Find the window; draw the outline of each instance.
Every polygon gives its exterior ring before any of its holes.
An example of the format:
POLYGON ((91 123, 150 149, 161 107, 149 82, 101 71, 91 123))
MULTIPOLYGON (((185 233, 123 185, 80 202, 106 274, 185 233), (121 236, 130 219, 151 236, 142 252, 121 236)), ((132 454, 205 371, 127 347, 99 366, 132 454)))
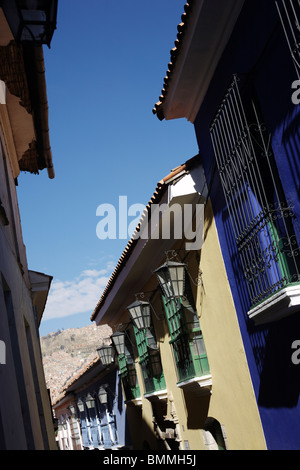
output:
POLYGON ((87 424, 89 441, 89 445, 96 447, 101 444, 98 426, 98 419, 96 406, 92 407, 87 409, 87 424))
POLYGON ((116 423, 116 418, 112 410, 110 411, 108 410, 106 405, 101 405, 100 403, 99 408, 99 429, 101 437, 99 444, 102 444, 106 448, 110 448, 118 444, 117 428, 116 423))
POLYGON ((79 425, 77 419, 73 416, 72 415, 69 419, 70 429, 72 444, 73 451, 74 450, 81 450, 82 446, 81 448, 80 430, 79 425))
POLYGON ((299 0, 280 0, 275 2, 278 12, 283 29, 287 42, 292 58, 296 71, 298 79, 300 79, 300 7, 299 0))
POLYGON ((118 355, 118 360, 120 376, 121 378, 125 394, 127 400, 132 400, 140 397, 140 389, 138 383, 135 365, 132 355, 127 348, 128 354, 122 354, 118 355))
POLYGON ((298 241, 294 232, 294 217, 292 205, 286 201, 277 169, 271 145, 271 137, 264 125, 253 89, 249 84, 243 88, 243 100, 240 91, 239 77, 235 76, 219 108, 210 129, 213 146, 229 215, 231 228, 236 243, 240 264, 246 283, 251 309, 284 287, 299 281, 298 241))
POLYGON ((164 376, 161 363, 160 354, 157 348, 155 339, 149 329, 138 330, 134 324, 134 330, 140 362, 146 393, 152 393, 160 390, 164 390, 166 387, 164 376))
MULTIPOLYGON (((85 399, 85 403, 81 398, 78 402, 78 406, 83 446, 86 448, 101 448, 108 449, 118 445, 118 439, 116 418, 113 409, 113 399, 109 398, 108 403, 101 403, 96 393, 92 391, 87 397, 91 394, 89 400, 85 399), (87 404, 88 400, 91 404, 87 404)), ((73 428, 72 434, 73 442, 76 441, 78 449, 80 445, 79 437, 73 428)), ((76 421, 74 420, 74 425, 76 421)))
POLYGON ((178 299, 172 298, 168 299, 164 296, 162 296, 167 319, 168 326, 171 338, 170 342, 173 348, 174 357, 177 368, 179 382, 189 379, 209 374, 209 366, 203 337, 197 313, 193 305, 190 289, 186 283, 187 297, 182 297, 178 299))

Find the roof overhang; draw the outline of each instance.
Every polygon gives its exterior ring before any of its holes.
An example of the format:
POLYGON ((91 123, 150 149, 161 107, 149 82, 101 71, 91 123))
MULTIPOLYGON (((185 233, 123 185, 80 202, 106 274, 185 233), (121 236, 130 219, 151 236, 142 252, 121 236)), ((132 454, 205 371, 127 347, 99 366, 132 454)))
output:
POLYGON ((51 284, 53 277, 42 273, 29 270, 29 277, 31 285, 32 298, 33 304, 36 310, 37 316, 38 326, 39 326, 43 315, 47 300, 51 284))
POLYGON ((82 391, 84 393, 86 389, 96 382, 100 382, 103 377, 117 369, 117 364, 113 363, 108 366, 102 364, 99 357, 95 357, 92 361, 85 366, 84 369, 80 369, 75 377, 72 377, 66 384, 60 396, 55 403, 51 404, 55 410, 66 403, 68 401, 80 397, 82 391))
MULTIPOLYGON (((173 249, 177 239, 173 236, 166 238, 162 237, 162 227, 166 227, 171 222, 170 232, 172 235, 175 225, 177 228, 182 221, 181 217, 183 212, 173 211, 175 203, 180 210, 185 204, 189 204, 194 208, 198 205, 203 208, 207 195, 207 189, 202 166, 198 157, 197 161, 189 171, 183 170, 174 173, 178 176, 174 179, 171 175, 162 187, 158 205, 151 204, 151 208, 155 207, 148 218, 149 208, 142 217, 139 225, 138 238, 135 238, 135 243, 128 256, 124 258, 110 280, 107 288, 97 305, 91 318, 98 324, 107 324, 111 327, 117 323, 125 311, 130 299, 134 299, 136 293, 141 291, 151 277, 153 272, 164 259, 166 251, 173 249), (155 217, 155 210, 160 211, 161 217, 155 217)), ((199 225, 200 240, 203 233, 203 225, 199 225)), ((201 246, 195 244, 194 250, 199 250, 201 246)))
POLYGON ((49 48, 56 27, 57 9, 58 0, 0 0, 0 4, 6 16, 8 23, 16 41, 17 42, 28 43, 34 45, 41 45, 46 44, 49 48))
POLYGON ((0 7, 0 82, 1 86, 0 103, 0 116, 3 126, 4 138, 15 179, 21 171, 27 171, 31 173, 37 173, 47 167, 49 178, 54 178, 54 173, 50 143, 48 119, 48 108, 43 50, 41 45, 35 46, 24 44, 19 44, 15 42, 2 9, 0 7))
POLYGON ((193 123, 196 117, 220 59, 231 35, 245 0, 194 0, 187 3, 187 12, 183 17, 183 21, 178 27, 178 38, 175 42, 176 47, 171 52, 171 60, 160 99, 153 109, 153 113, 161 120, 168 120, 180 118, 184 118, 193 123))

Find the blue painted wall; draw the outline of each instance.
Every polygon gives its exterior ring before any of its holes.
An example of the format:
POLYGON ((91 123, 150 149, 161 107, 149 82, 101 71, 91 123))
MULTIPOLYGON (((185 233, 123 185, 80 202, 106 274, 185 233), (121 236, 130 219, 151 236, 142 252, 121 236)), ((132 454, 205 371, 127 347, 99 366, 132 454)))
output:
POLYGON ((89 411, 86 406, 83 412, 79 412, 80 423, 81 427, 84 446, 87 447, 93 446, 94 447, 102 446, 99 440, 98 426, 97 421, 100 423, 101 430, 103 438, 104 448, 109 449, 113 449, 119 447, 130 446, 131 443, 126 415, 126 408, 124 402, 118 369, 106 375, 92 385, 85 389, 81 390, 76 395, 77 400, 81 398, 83 402, 89 392, 95 399, 95 408, 89 411), (104 384, 108 386, 107 390, 108 394, 108 403, 105 405, 100 403, 98 396, 99 387, 104 384), (111 437, 111 431, 113 434, 113 443, 111 437))
POLYGON ((294 365, 291 360, 292 351, 291 346, 293 341, 300 338, 300 312, 278 322, 262 327, 256 327, 246 318, 249 302, 243 286, 242 276, 235 263, 237 252, 235 244, 232 239, 225 202, 217 169, 209 131, 209 127, 232 78, 233 74, 239 74, 252 79, 267 128, 272 134, 272 145, 283 188, 287 199, 291 201, 294 207, 296 233, 299 237, 300 217, 300 155, 299 106, 295 106, 291 100, 292 91, 291 84, 297 77, 279 19, 274 0, 247 0, 232 36, 219 64, 195 123, 195 130, 208 184, 211 185, 210 192, 220 243, 235 304, 242 336, 268 448, 273 449, 300 449, 300 406, 299 401, 300 379, 300 365, 294 365))

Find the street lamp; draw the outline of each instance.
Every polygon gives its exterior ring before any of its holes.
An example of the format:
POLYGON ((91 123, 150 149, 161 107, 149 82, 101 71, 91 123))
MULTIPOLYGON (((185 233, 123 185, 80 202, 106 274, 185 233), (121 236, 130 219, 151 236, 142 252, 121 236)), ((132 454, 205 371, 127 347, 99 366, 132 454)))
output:
POLYGON ((0 3, 14 37, 17 42, 25 42, 37 45, 47 44, 50 48, 50 43, 54 32, 56 28, 57 8, 58 0, 2 0, 0 3))
POLYGON ((77 407, 78 405, 79 412, 84 412, 84 404, 82 400, 80 398, 77 402, 77 407))
POLYGON ((95 407, 95 400, 91 395, 89 392, 85 400, 86 405, 88 409, 96 408, 95 407))
POLYGON ((176 298, 182 297, 184 295, 185 285, 185 271, 186 265, 182 263, 167 260, 166 263, 161 266, 154 271, 156 274, 164 295, 167 299, 176 298))
POLYGON ((127 307, 128 310, 131 318, 135 325, 138 330, 149 328, 151 324, 151 320, 150 303, 145 301, 137 300, 127 307))
POLYGON ((107 398, 108 398, 107 390, 106 387, 108 386, 100 386, 98 394, 98 397, 101 404, 107 404, 108 400, 107 398))
POLYGON ((74 405, 70 405, 69 408, 70 411, 72 416, 74 416, 76 414, 76 410, 74 405))
POLYGON ((101 361, 103 365, 110 365, 113 361, 114 363, 114 352, 113 347, 109 345, 110 346, 103 346, 97 349, 97 350, 100 360, 101 361))
POLYGON ((111 339, 115 347, 118 354, 119 355, 124 355, 125 353, 125 332, 115 332, 111 337, 111 339))
POLYGON ((125 331, 121 331, 123 332, 115 332, 111 337, 112 341, 114 345, 118 355, 125 356, 126 358, 126 363, 131 365, 134 361, 129 343, 128 342, 132 344, 130 340, 130 339, 125 331))

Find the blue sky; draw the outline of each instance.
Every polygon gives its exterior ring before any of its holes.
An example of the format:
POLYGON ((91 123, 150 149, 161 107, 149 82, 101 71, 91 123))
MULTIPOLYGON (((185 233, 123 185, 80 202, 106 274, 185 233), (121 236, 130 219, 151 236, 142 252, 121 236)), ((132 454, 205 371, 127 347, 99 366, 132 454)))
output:
POLYGON ((53 275, 53 281, 40 330, 41 336, 62 328, 79 327, 90 324, 90 316, 126 244, 126 239, 100 240, 95 233, 99 219, 96 215, 97 206, 105 203, 114 205, 118 212, 119 196, 126 196, 128 204, 147 204, 155 189, 157 182, 173 168, 195 155, 198 151, 193 125, 184 119, 160 122, 151 112, 161 93, 165 75, 184 7, 184 0, 114 1, 86 0, 59 0, 57 26, 50 48, 44 49, 49 110, 50 139, 56 176, 54 180, 49 180, 46 169, 38 175, 20 174, 18 192, 24 241, 30 269, 53 275))

